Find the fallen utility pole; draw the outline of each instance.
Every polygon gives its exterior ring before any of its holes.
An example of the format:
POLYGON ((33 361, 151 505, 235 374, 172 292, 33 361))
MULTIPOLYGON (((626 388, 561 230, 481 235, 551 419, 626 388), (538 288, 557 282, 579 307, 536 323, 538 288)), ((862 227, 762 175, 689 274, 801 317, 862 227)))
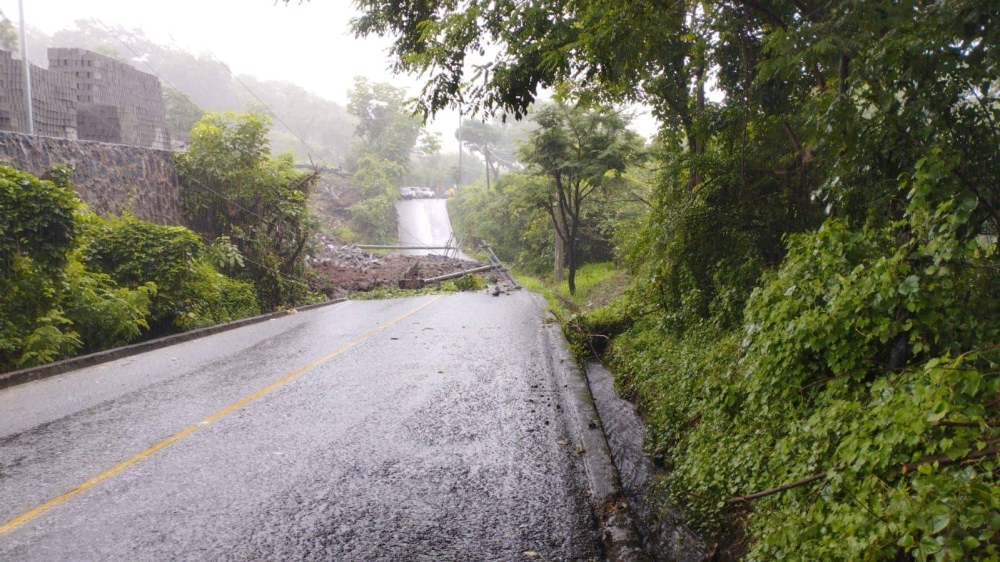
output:
POLYGON ((423 246, 401 245, 394 246, 388 245, 356 245, 356 247, 360 249, 391 250, 449 250, 456 249, 452 246, 423 246))
POLYGON ((503 266, 501 260, 496 255, 489 244, 482 244, 478 247, 482 250, 485 250, 488 254, 491 265, 499 269, 501 273, 514 289, 520 289, 520 286, 509 272, 507 268, 503 266))
POLYGON ((422 283, 434 283, 461 277, 472 274, 480 273, 492 270, 497 268, 497 265, 489 265, 472 269, 430 278, 422 279, 422 283))
POLYGON ((404 278, 398 281, 399 288, 404 289, 421 289, 428 285, 469 275, 486 272, 497 268, 497 265, 489 265, 425 279, 412 277, 410 276, 415 274, 413 270, 404 274, 404 278))

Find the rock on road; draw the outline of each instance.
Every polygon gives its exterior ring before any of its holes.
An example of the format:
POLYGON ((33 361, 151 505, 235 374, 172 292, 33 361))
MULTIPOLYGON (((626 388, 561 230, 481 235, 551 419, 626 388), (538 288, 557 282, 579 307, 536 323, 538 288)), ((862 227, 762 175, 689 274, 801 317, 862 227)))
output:
POLYGON ((56 377, 0 391, 0 526, 42 505, 49 506, 0 536, 0 560, 531 560, 588 560, 601 558, 583 467, 572 440, 542 323, 543 301, 527 292, 496 298, 481 293, 380 301, 352 301, 287 316, 56 377), (62 500, 55 499, 100 475, 100 481, 62 500), (141 458, 135 456, 173 437, 173 441, 141 458))

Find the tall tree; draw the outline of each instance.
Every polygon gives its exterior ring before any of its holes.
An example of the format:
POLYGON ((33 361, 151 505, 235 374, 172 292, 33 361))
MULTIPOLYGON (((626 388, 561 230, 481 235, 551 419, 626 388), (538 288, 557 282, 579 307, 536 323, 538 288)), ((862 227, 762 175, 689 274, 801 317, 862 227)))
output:
POLYGON ((0 48, 8 51, 12 53, 17 54, 19 50, 19 36, 12 21, 0 10, 0 48))
POLYGON ((204 113, 187 95, 171 87, 164 85, 162 91, 166 112, 166 117, 169 129, 172 136, 188 135, 196 123, 203 117, 204 113))
POLYGON ((460 137, 456 131, 456 137, 469 149, 483 156, 486 167, 486 179, 488 188, 492 177, 493 181, 497 179, 498 171, 491 159, 491 153, 496 145, 500 141, 502 133, 499 128, 482 120, 464 119, 462 125, 460 137))
POLYGON ((212 238, 228 236, 247 259, 246 267, 237 274, 255 283, 258 293, 258 301, 266 310, 293 303, 304 294, 304 286, 294 278, 302 276, 304 269, 304 250, 314 226, 307 208, 308 196, 318 176, 296 170, 290 154, 272 157, 267 138, 270 120, 261 114, 207 113, 195 126, 191 133, 192 142, 188 152, 177 154, 175 160, 183 187, 183 200, 187 217, 196 230, 212 238))
POLYGON ((531 133, 522 150, 522 159, 549 180, 548 188, 538 199, 552 219, 557 238, 565 244, 568 263, 568 285, 571 295, 576 291, 575 278, 578 260, 577 247, 584 208, 598 191, 612 186, 629 165, 641 158, 642 143, 640 137, 627 128, 627 122, 618 112, 606 107, 587 108, 579 105, 573 106, 560 102, 543 108, 533 115, 540 128, 531 133))
POLYGON ((423 127, 422 122, 408 107, 405 91, 386 83, 374 83, 362 77, 357 77, 353 88, 349 93, 348 112, 357 119, 355 134, 361 143, 358 149, 362 154, 373 154, 404 167, 409 165, 412 152, 423 127))

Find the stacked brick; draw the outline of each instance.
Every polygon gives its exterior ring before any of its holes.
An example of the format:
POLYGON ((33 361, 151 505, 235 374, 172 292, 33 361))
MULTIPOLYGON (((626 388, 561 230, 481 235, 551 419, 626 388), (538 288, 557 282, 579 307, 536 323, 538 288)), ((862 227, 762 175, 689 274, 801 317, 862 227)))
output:
POLYGON ((79 124, 78 135, 80 139, 108 142, 161 149, 170 149, 170 139, 165 116, 165 106, 158 77, 139 71, 128 64, 103 55, 82 49, 70 48, 53 48, 48 50, 50 71, 62 73, 74 83, 79 114, 79 124))
MULTIPOLYGON (((35 133, 42 136, 61 137, 73 139, 77 138, 78 132, 77 98, 75 84, 68 76, 31 65, 32 103, 35 133)), ((28 111, 25 103, 24 64, 21 60, 13 58, 10 52, 0 50, 0 131, 27 131, 28 111)))

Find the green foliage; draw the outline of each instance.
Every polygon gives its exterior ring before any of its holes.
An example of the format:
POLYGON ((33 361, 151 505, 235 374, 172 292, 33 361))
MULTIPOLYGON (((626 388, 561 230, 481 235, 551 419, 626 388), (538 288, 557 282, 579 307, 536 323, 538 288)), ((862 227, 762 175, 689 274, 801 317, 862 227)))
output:
POLYGON ((242 254, 237 246, 232 243, 231 239, 227 236, 220 236, 211 245, 208 249, 207 257, 212 264, 219 270, 236 270, 245 266, 244 259, 242 254))
POLYGON ((19 346, 20 357, 14 365, 19 368, 26 368, 51 362, 61 358, 73 355, 82 345, 79 334, 71 329, 72 323, 58 310, 52 310, 34 321, 35 328, 24 339, 19 346))
POLYGON ((116 284, 126 287, 151 286, 150 320, 155 334, 181 329, 192 329, 256 314, 258 309, 251 284, 228 278, 220 274, 208 260, 218 260, 217 252, 208 250, 198 236, 187 228, 158 225, 130 217, 103 219, 91 215, 88 220, 81 252, 83 262, 92 270, 108 275, 116 284))
POLYGON ((84 263, 93 270, 107 273, 119 285, 131 287, 150 282, 154 283, 160 292, 175 292, 190 280, 195 261, 205 250, 205 246, 197 234, 183 227, 159 225, 127 215, 117 218, 103 219, 91 214, 87 219, 82 256, 84 263))
POLYGON ((453 283, 458 291, 478 291, 483 289, 485 285, 482 279, 475 275, 465 275, 453 281, 453 283))
POLYGON ((386 243, 396 238, 392 228, 396 223, 395 218, 394 199, 384 196, 380 196, 371 199, 367 199, 353 205, 349 209, 351 216, 353 229, 361 234, 364 239, 379 243, 386 243))
POLYGON ((185 330, 198 328, 231 321, 259 314, 254 286, 250 283, 233 279, 221 274, 206 262, 202 261, 195 264, 191 279, 178 298, 182 306, 173 323, 179 328, 185 330))
POLYGON ((133 288, 118 286, 109 274, 87 272, 82 263, 75 261, 68 265, 66 275, 66 291, 62 302, 66 318, 80 337, 81 351, 85 353, 120 346, 137 339, 143 332, 149 329, 150 307, 156 292, 156 285, 151 281, 133 288))
MULTIPOLYGON (((611 357, 621 389, 638 400, 651 430, 650 448, 671 471, 665 483, 674 502, 685 507, 688 520, 710 534, 722 532, 733 523, 723 501, 742 494, 771 489, 825 471, 820 481, 754 501, 744 516, 757 541, 749 555, 753 559, 885 559, 904 551, 920 559, 988 559, 998 555, 993 539, 999 531, 994 423, 998 418, 1000 308, 991 296, 998 281, 995 247, 963 239, 962 233, 973 214, 975 201, 930 205, 918 196, 911 199, 908 223, 894 227, 854 230, 833 218, 815 233, 792 236, 784 265, 764 282, 747 304, 743 329, 721 333, 709 322, 680 332, 662 329, 672 318, 662 313, 642 318, 614 342, 611 357), (899 231, 909 231, 908 240, 899 244, 899 231)), ((600 329, 601 319, 591 319, 589 325, 600 329)))
MULTIPOLYGON (((317 176, 296 171, 290 155, 272 158, 267 140, 270 119, 260 114, 209 113, 192 129, 192 143, 188 152, 176 154, 177 167, 184 187, 183 197, 186 213, 197 231, 211 238, 226 237, 242 257, 244 267, 236 268, 227 264, 227 271, 236 277, 253 283, 257 291, 257 300, 265 311, 296 304, 304 298, 308 287, 300 280, 304 275, 304 249, 315 222, 307 210, 308 195, 317 176)), ((234 261, 237 255, 227 250, 234 261)))
POLYGON ((352 229, 365 239, 378 243, 386 243, 396 238, 396 215, 394 205, 397 195, 396 187, 404 172, 404 168, 393 161, 384 159, 374 154, 365 154, 358 160, 358 168, 352 180, 361 193, 363 199, 348 209, 351 214, 352 229))
POLYGON ((553 235, 550 219, 543 209, 533 203, 528 195, 544 189, 544 179, 520 172, 503 175, 494 188, 487 190, 483 182, 460 188, 455 196, 448 200, 449 215, 456 231, 462 233, 473 241, 487 241, 501 259, 530 274, 542 274, 551 270, 553 261, 552 253, 553 235))
POLYGON ((167 122, 171 135, 188 135, 196 123, 203 117, 204 113, 186 94, 168 86, 163 86, 163 97, 166 110, 167 122))
POLYGON ((39 179, 5 165, 0 165, 0 369, 6 370, 16 366, 30 366, 55 359, 72 352, 81 345, 78 334, 72 330, 59 305, 65 266, 73 247, 78 228, 73 215, 81 203, 65 183, 39 179))
POLYGON ((670 471, 663 487, 710 540, 746 535, 746 545, 720 545, 754 560, 1000 560, 997 473, 998 370, 997 237, 1000 231, 1000 96, 997 80, 1000 10, 995 2, 743 2, 673 3, 580 1, 567 10, 565 2, 396 2, 364 0, 357 32, 393 34, 398 68, 428 73, 422 108, 431 113, 455 103, 522 115, 542 86, 602 101, 648 103, 662 124, 657 146, 659 173, 649 215, 615 232, 625 262, 638 282, 631 296, 604 317, 585 317, 580 325, 618 335, 610 354, 621 388, 638 401, 650 428, 650 448, 670 471), (453 63, 454 53, 476 52, 488 41, 502 46, 500 56, 481 67, 453 63), (765 490, 768 494, 743 502, 726 500, 765 490))
POLYGON ((355 156, 373 155, 383 160, 387 160, 405 168, 409 165, 411 154, 423 127, 422 121, 408 109, 405 90, 393 86, 387 83, 373 83, 364 78, 357 77, 349 95, 350 100, 347 107, 350 114, 357 119, 355 134, 360 143, 354 150, 355 156))
POLYGON ((73 214, 81 203, 67 184, 39 179, 0 163, 0 268, 0 277, 6 277, 16 257, 29 257, 40 269, 55 270, 61 268, 72 245, 76 230, 73 214))
MULTIPOLYGON (((362 200, 350 207, 352 229, 365 239, 377 243, 384 243, 396 238, 396 216, 393 203, 398 197, 397 189, 410 166, 410 159, 422 130, 422 122, 407 109, 404 90, 382 83, 372 83, 363 78, 356 78, 354 87, 350 92, 348 110, 359 121, 355 133, 357 141, 348 164, 355 174, 352 181, 362 194, 362 200)), ((425 149, 434 153, 439 145, 433 139, 425 143, 425 149)))
POLYGON ((610 189, 621 184, 621 177, 629 165, 642 161, 642 143, 638 135, 626 128, 627 120, 618 112, 606 107, 569 106, 560 101, 555 104, 541 108, 533 117, 540 127, 531 133, 521 148, 521 156, 534 172, 546 178, 545 189, 529 195, 537 206, 544 208, 551 218, 556 235, 565 244, 568 264, 568 285, 571 295, 576 291, 576 271, 579 264, 578 245, 585 220, 584 211, 588 209, 600 191, 607 195, 610 189))
POLYGON ((218 259, 222 240, 209 252, 196 234, 182 227, 162 226, 128 217, 104 219, 82 209, 69 184, 70 170, 57 167, 44 181, 5 166, 0 166, 0 205, 3 211, 0 245, 7 254, 0 281, 0 371, 28 367, 125 344, 143 338, 249 316, 259 312, 252 285, 224 277, 207 260, 218 259))
POLYGON ((363 198, 367 199, 384 196, 393 197, 397 196, 396 189, 405 172, 404 167, 393 161, 383 158, 375 154, 363 154, 357 162, 357 169, 352 179, 354 186, 358 188, 363 198))
POLYGON ((0 48, 16 55, 19 51, 19 36, 12 21, 0 10, 0 48))

